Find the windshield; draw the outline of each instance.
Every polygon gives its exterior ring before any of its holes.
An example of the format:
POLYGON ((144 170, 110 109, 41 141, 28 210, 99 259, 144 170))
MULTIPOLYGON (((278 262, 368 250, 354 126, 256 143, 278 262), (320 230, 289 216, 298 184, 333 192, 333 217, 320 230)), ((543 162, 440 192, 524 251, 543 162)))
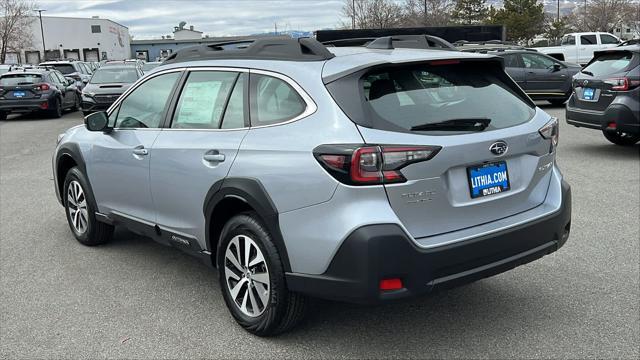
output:
POLYGON ((42 76, 37 74, 10 74, 4 75, 0 78, 0 85, 4 86, 27 85, 38 83, 42 82, 42 76))
POLYGON ((136 81, 138 77, 135 68, 111 68, 107 67, 96 70, 96 71, 90 81, 90 83, 94 84, 115 83, 132 83, 136 81))
POLYGON ((75 68, 70 64, 44 64, 45 66, 49 66, 54 68, 62 73, 62 74, 67 75, 76 72, 75 68))
POLYGON ((513 84, 506 84, 507 79, 497 67, 470 63, 432 66, 424 65, 389 68, 365 74, 361 81, 361 89, 364 94, 365 104, 372 110, 373 120, 373 127, 386 130, 409 131, 433 129, 434 127, 424 125, 463 119, 490 119, 486 131, 518 125, 530 120, 536 110, 517 93, 513 84), (499 107, 495 104, 499 98, 499 107))
POLYGON ((613 53, 609 53, 599 56, 590 64, 583 69, 582 72, 594 76, 605 76, 626 71, 632 60, 633 54, 630 52, 617 52, 613 53))

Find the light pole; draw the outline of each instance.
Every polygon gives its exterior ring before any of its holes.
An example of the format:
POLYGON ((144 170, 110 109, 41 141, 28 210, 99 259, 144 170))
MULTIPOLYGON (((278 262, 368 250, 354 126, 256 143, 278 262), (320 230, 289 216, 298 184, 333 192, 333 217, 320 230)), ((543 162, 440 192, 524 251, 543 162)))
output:
POLYGON ((560 20, 560 0, 558 0, 557 3, 557 22, 561 21, 560 20))
POLYGON ((42 12, 47 11, 44 9, 36 9, 33 11, 37 11, 39 14, 39 19, 41 28, 41 32, 43 48, 43 58, 45 62, 46 60, 46 48, 44 35, 42 19, 42 12))

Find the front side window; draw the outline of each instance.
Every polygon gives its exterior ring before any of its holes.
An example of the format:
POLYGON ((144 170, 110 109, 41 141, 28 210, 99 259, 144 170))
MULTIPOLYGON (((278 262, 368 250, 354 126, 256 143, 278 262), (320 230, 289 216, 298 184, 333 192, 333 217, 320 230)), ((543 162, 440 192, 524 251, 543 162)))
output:
POLYGON ((143 83, 127 96, 121 103, 117 112, 115 123, 115 127, 120 128, 157 128, 161 126, 169 102, 169 98, 175 85, 181 74, 180 72, 173 72, 154 77, 143 83))
POLYGON ((580 37, 581 41, 581 45, 597 45, 597 38, 595 34, 593 35, 581 35, 580 37))
POLYGON ((211 71, 195 71, 190 73, 188 78, 183 88, 176 108, 171 126, 173 128, 204 129, 219 129, 227 102, 238 77, 238 73, 233 72, 211 71))
POLYGON ((602 44, 617 44, 620 42, 616 38, 610 35, 604 34, 602 34, 600 35, 602 44))
POLYGON ((525 68, 534 69, 550 69, 554 67, 555 62, 547 57, 536 54, 522 54, 522 58, 525 68))
POLYGON ((251 118, 252 126, 257 126, 274 124, 290 120, 303 113, 306 108, 306 103, 296 91, 289 84, 282 80, 274 77, 254 74, 251 78, 252 95, 251 118))

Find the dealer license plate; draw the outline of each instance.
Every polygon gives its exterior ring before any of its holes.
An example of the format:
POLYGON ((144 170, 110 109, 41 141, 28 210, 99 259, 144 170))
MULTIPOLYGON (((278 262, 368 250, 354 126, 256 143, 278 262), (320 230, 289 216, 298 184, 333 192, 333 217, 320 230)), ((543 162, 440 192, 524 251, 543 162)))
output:
POLYGON ((468 167, 467 169, 471 198, 477 198, 500 193, 510 190, 510 184, 508 175, 507 166, 505 161, 503 161, 490 163, 468 167))

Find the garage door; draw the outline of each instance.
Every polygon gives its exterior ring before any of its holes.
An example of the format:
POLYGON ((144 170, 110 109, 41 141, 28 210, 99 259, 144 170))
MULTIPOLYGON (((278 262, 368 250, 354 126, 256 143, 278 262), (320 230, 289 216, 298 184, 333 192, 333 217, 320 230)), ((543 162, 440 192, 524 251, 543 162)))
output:
POLYGON ((40 53, 38 52, 25 52, 26 56, 26 62, 29 64, 34 64, 36 65, 40 63, 40 53))
POLYGON ((99 53, 97 49, 85 49, 84 52, 84 57, 85 61, 90 62, 98 62, 99 60, 99 53))
POLYGON ((64 54, 66 59, 69 59, 80 60, 79 51, 76 49, 72 50, 64 50, 64 54))

